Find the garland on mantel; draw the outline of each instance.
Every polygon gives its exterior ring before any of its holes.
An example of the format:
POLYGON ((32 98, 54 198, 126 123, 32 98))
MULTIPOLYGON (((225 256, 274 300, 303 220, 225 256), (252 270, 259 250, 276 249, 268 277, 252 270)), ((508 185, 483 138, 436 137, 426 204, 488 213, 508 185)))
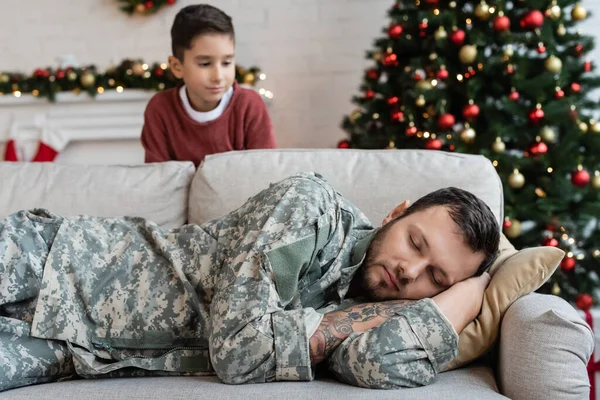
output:
POLYGON ((177 2, 175 0, 119 0, 121 10, 131 15, 135 13, 138 14, 149 14, 157 12, 162 6, 167 5, 173 5, 177 2))
MULTIPOLYGON (((55 101, 56 94, 62 92, 72 92, 76 94, 86 92, 92 96, 111 89, 121 92, 126 89, 139 89, 159 91, 174 87, 179 83, 165 63, 146 64, 141 60, 124 60, 117 66, 110 67, 103 72, 92 65, 75 68, 70 67, 63 69, 37 69, 30 75, 19 73, 0 72, 0 95, 12 95, 19 98, 22 94, 29 94, 42 98, 48 98, 51 102, 55 101)), ((255 86, 257 81, 265 79, 265 75, 256 67, 246 68, 236 65, 236 80, 241 84, 255 86)), ((272 92, 261 89, 259 93, 268 99, 272 98, 272 92)))

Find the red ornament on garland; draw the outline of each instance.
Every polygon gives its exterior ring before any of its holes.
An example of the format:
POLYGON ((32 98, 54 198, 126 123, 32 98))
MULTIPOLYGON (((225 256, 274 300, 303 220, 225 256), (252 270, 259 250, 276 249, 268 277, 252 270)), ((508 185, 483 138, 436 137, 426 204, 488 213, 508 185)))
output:
POLYGON ((385 56, 384 56, 382 60, 382 64, 385 66, 393 66, 398 65, 397 56, 395 53, 390 53, 385 56))
POLYGON ((167 0, 167 4, 170 5, 174 5, 176 2, 176 0, 167 0))
POLYGON ((154 7, 154 3, 151 1, 147 1, 145 4, 145 8, 148 9, 152 9, 150 8, 154 7))
POLYGON ((399 39, 403 31, 403 29, 401 25, 396 24, 391 26, 390 27, 388 30, 388 36, 392 39, 399 39))
POLYGON ((388 104, 391 105, 397 104, 399 100, 398 97, 394 96, 392 96, 388 98, 387 101, 388 104))
POLYGON ((412 125, 406 128, 406 136, 410 136, 409 137, 416 135, 418 131, 417 127, 413 125, 412 125))
POLYGON ((533 10, 524 14, 520 21, 521 27, 525 29, 531 29, 531 30, 539 28, 543 25, 544 21, 544 15, 538 10, 533 10))
POLYGON ((158 67, 156 67, 153 72, 153 74, 157 77, 162 77, 164 74, 164 70, 162 68, 158 67))
POLYGON ((546 238, 542 243, 543 246, 556 247, 558 247, 559 243, 557 239, 553 238, 546 238))
POLYGON ((442 148, 442 144, 440 140, 438 139, 429 139, 426 143, 426 148, 432 150, 438 150, 442 148))
POLYGON ((519 98, 519 93, 515 90, 510 93, 508 97, 509 97, 509 99, 513 101, 517 101, 519 98))
POLYGON ((66 75, 65 71, 61 70, 58 70, 55 75, 57 79, 64 79, 66 75))
POLYGON ((513 224, 511 220, 507 219, 503 222, 503 229, 509 229, 512 225, 513 224))
POLYGON ((438 120, 438 125, 441 131, 442 130, 448 130, 452 128, 454 126, 455 122, 455 117, 451 114, 446 113, 441 115, 440 116, 438 120))
POLYGON ((546 52, 546 48, 545 46, 540 44, 539 46, 538 44, 537 52, 541 54, 545 53, 546 52))
POLYGON ((574 51, 574 55, 577 57, 581 57, 583 54, 583 46, 580 44, 579 44, 575 46, 574 51))
POLYGON ((441 80, 443 80, 447 79, 449 75, 448 71, 444 68, 445 69, 440 69, 437 73, 437 78, 441 80))
POLYGON ((590 72, 592 69, 592 65, 591 61, 586 61, 584 64, 584 72, 590 72))
POLYGON ((349 140, 344 139, 344 140, 339 141, 337 145, 337 148, 343 149, 347 149, 350 148, 350 144, 351 145, 349 140))
POLYGON ((575 83, 575 82, 571 84, 571 90, 576 93, 580 92, 581 88, 581 85, 579 83, 575 83))
POLYGON ((556 92, 555 96, 558 100, 559 99, 563 98, 565 94, 563 90, 562 89, 558 89, 556 92))
POLYGON ((544 112, 541 108, 537 108, 529 112, 529 120, 534 124, 539 124, 539 123, 544 117, 544 112))
POLYGON ((506 16, 502 15, 496 17, 493 22, 493 29, 497 32, 504 32, 509 30, 510 28, 510 19, 506 16))
POLYGON ((450 38, 451 42, 456 46, 460 46, 464 43, 465 39, 466 36, 465 31, 458 29, 456 30, 455 30, 451 33, 450 38))
POLYGON ((541 141, 530 146, 529 151, 528 149, 529 154, 533 156, 537 156, 542 155, 547 153, 548 149, 547 144, 541 141))
POLYGON ((590 179, 590 175, 588 171, 584 169, 578 169, 574 171, 573 171, 571 175, 571 181, 574 186, 579 187, 584 187, 589 183, 590 179))
POLYGON ((375 80, 379 78, 379 72, 374 68, 372 68, 367 71, 366 75, 368 79, 375 80))
POLYGON ((470 105, 466 105, 463 109, 463 115, 468 121, 472 121, 474 119, 478 116, 480 111, 479 107, 475 104, 468 104, 470 105))
POLYGON ((575 267, 576 265, 576 261, 574 257, 564 257, 560 264, 562 270, 567 272, 572 271, 575 267))
POLYGON ((391 117, 392 121, 399 122, 403 121, 404 119, 404 113, 400 111, 394 111, 391 115, 391 117))
POLYGON ((576 306, 580 309, 584 311, 589 311, 593 304, 593 297, 586 293, 580 293, 576 298, 576 306))
POLYGON ((375 94, 373 90, 367 90, 364 94, 364 98, 368 100, 374 98, 375 94))

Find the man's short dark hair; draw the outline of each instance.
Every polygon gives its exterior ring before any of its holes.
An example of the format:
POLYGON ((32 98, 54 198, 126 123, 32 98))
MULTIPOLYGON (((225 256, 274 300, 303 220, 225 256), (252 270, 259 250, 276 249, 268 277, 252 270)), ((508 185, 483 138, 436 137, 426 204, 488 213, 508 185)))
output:
POLYGON ((488 205, 476 196, 469 192, 455 187, 447 187, 430 193, 415 201, 405 212, 401 217, 402 218, 414 213, 436 206, 444 206, 448 211, 450 216, 460 229, 468 246, 475 252, 483 252, 484 259, 474 276, 479 276, 489 269, 497 257, 500 237, 500 229, 495 217, 488 205))
POLYGON ((183 8, 179 11, 175 18, 171 29, 172 53, 176 58, 183 62, 184 55, 184 51, 191 48, 192 41, 199 35, 208 34, 219 34, 230 35, 233 40, 235 35, 231 17, 219 9, 213 6, 204 4, 198 5, 190 5, 183 8))

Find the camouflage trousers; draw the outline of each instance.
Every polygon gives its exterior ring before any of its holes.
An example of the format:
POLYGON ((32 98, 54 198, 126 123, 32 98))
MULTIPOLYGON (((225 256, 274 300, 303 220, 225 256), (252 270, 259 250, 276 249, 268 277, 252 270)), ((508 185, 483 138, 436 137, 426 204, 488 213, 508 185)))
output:
POLYGON ((43 267, 53 241, 62 221, 61 217, 55 218, 41 214, 23 212, 23 226, 12 226, 7 230, 0 222, 0 252, 8 252, 11 256, 11 263, 0 263, 0 391, 18 387, 47 382, 73 377, 75 373, 70 352, 64 342, 39 339, 30 336, 32 322, 43 273, 43 267), (20 280, 25 279, 29 284, 23 289, 9 286, 9 282, 13 282, 16 274, 20 280), (34 252, 21 250, 26 245, 28 249, 35 248, 34 252))

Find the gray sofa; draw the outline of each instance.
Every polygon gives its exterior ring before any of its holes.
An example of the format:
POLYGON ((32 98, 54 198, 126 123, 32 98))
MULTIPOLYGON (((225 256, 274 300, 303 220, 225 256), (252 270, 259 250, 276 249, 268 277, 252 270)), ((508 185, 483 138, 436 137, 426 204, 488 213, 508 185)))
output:
MULTIPOLYGON (((404 199, 414 200, 432 190, 446 186, 458 186, 473 192, 489 204, 498 219, 502 221, 503 199, 501 182, 490 162, 482 157, 427 151, 301 150, 265 150, 227 153, 208 157, 196 172, 190 163, 169 163, 129 166, 113 166, 0 163, 0 217, 24 208, 45 207, 61 215, 86 214, 111 216, 134 215, 151 219, 165 227, 176 227, 186 222, 199 223, 223 214, 242 204, 246 199, 270 183, 300 171, 316 171, 325 176, 338 190, 356 203, 376 225, 389 210, 404 199)), ((566 399, 589 399, 589 384, 586 367, 593 350, 593 334, 574 308, 558 297, 532 293, 515 302, 503 319, 499 343, 489 355, 466 367, 440 374, 434 383, 426 387, 393 391, 380 391, 357 388, 341 384, 319 373, 313 382, 284 382, 237 386, 221 384, 216 377, 182 377, 81 380, 54 383, 17 389, 0 394, 0 399, 113 399, 294 399, 298 398, 357 399, 566 399)))

